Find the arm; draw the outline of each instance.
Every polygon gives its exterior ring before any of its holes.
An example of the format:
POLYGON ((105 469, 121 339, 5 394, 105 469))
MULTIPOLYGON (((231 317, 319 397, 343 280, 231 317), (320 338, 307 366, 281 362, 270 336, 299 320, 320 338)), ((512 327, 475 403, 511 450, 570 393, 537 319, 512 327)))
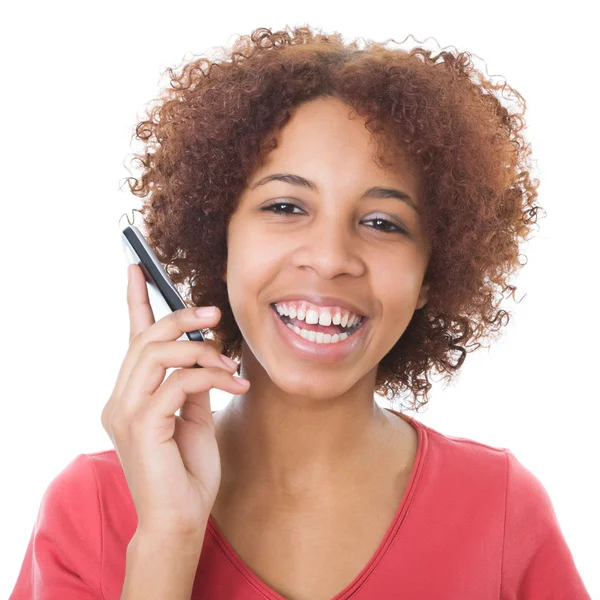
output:
POLYGON ((125 577, 121 600, 190 600, 203 542, 203 537, 191 539, 145 534, 139 531, 134 534, 127 548, 125 577))

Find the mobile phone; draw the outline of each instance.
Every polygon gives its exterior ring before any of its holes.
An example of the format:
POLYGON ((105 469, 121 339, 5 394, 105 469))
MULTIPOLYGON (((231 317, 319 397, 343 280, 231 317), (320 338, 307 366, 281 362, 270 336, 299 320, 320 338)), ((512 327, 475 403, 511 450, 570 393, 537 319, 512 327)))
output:
MULTIPOLYGON (((123 247, 128 263, 138 264, 144 273, 148 290, 150 302, 154 313, 166 313, 188 307, 185 303, 145 238, 136 226, 128 226, 121 230, 123 247), (155 311, 155 307, 162 310, 155 311)), ((198 330, 184 333, 180 339, 184 337, 191 341, 205 341, 203 334, 198 330)), ((200 365, 193 365, 199 368, 200 365)))

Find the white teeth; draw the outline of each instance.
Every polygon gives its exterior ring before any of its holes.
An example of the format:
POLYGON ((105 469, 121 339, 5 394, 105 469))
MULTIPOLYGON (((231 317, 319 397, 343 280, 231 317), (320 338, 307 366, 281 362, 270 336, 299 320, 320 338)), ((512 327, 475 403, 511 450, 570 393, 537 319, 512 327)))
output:
POLYGON ((326 312, 322 312, 320 316, 318 321, 320 325, 326 326, 330 326, 332 321, 331 314, 326 312))
POLYGON ((340 325, 345 328, 349 328, 359 323, 362 318, 357 315, 346 313, 342 316, 340 312, 333 314, 327 311, 320 312, 309 307, 306 311, 301 308, 296 309, 293 305, 282 305, 274 304, 279 315, 284 316, 288 316, 293 319, 303 320, 308 324, 319 324, 325 326, 336 325, 340 325))
POLYGON ((308 309, 308 310, 306 314, 305 322, 308 324, 315 324, 319 322, 318 312, 312 309, 308 309))
POLYGON ((349 337, 347 333, 337 334, 331 335, 320 332, 309 331, 292 325, 288 322, 287 327, 293 330, 297 334, 301 336, 302 338, 314 343, 315 342, 318 344, 337 343, 343 341, 349 337))

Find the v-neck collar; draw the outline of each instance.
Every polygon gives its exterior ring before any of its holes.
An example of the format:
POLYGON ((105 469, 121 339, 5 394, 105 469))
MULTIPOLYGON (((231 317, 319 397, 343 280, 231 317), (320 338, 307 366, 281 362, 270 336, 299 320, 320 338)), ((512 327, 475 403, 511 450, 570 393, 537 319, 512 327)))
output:
MULTIPOLYGON (((427 426, 409 416, 389 408, 384 408, 400 417, 410 424, 418 432, 417 451, 415 460, 407 486, 396 512, 377 549, 366 565, 356 576, 353 581, 334 596, 330 600, 347 600, 358 590, 369 575, 374 571, 385 554, 388 547, 397 536, 418 488, 418 484, 421 478, 428 446, 427 426)), ((213 517, 209 515, 207 531, 225 555, 250 584, 262 593, 266 599, 271 600, 287 600, 271 588, 265 583, 247 566, 221 531, 213 517)))

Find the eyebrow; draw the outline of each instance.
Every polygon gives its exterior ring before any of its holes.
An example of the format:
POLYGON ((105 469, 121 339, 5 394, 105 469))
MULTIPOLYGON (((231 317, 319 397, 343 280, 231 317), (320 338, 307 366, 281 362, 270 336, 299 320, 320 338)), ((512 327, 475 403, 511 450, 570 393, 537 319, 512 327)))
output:
MULTIPOLYGON (((301 176, 288 173, 276 173, 267 176, 261 179, 249 188, 252 190, 271 181, 281 181, 293 185, 307 188, 318 193, 318 186, 313 182, 301 176)), ((365 191, 362 197, 379 199, 394 198, 404 202, 419 214, 420 209, 408 194, 394 188, 372 187, 365 191)))

